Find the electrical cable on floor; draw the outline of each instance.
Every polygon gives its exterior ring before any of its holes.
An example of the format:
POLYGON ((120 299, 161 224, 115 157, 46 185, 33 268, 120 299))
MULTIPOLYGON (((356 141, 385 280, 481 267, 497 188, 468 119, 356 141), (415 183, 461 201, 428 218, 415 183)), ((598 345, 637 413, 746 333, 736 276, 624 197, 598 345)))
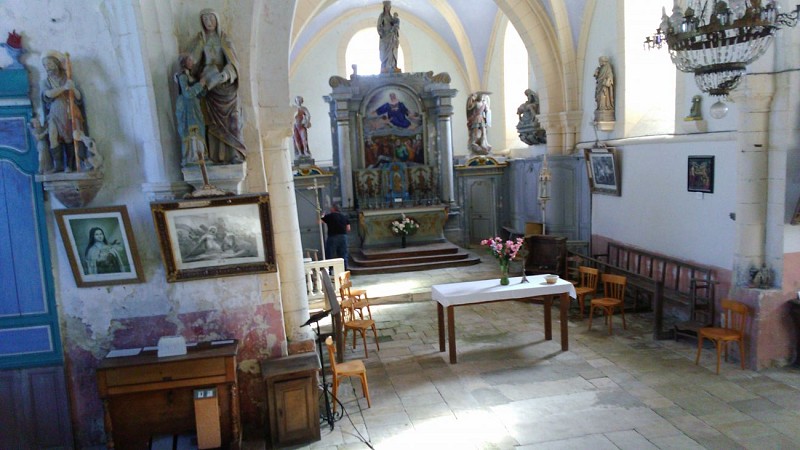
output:
MULTIPOLYGON (((369 438, 365 438, 361 433, 356 425, 354 424, 352 419, 346 409, 339 400, 335 398, 335 401, 339 402, 342 407, 343 414, 347 416, 349 421, 353 427, 357 435, 355 435, 360 441, 366 445, 371 449, 375 449, 374 448, 371 443, 369 438)), ((359 413, 361 417, 368 435, 368 431, 366 425, 366 421, 363 414, 363 409, 362 409, 356 393, 355 388, 352 381, 348 380, 352 390, 354 398, 356 399, 356 404, 358 405, 359 413)))

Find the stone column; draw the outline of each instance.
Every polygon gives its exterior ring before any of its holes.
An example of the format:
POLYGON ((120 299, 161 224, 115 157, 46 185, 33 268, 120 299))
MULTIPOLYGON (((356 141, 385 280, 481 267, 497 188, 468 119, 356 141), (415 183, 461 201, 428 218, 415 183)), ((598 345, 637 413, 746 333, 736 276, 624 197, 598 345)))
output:
POLYGON ((562 120, 561 113, 553 113, 549 114, 539 114, 537 117, 542 127, 546 130, 547 141, 546 146, 547 150, 547 154, 564 154, 566 149, 565 144, 565 137, 562 125, 562 120))
MULTIPOLYGON (((747 76, 743 87, 732 93, 739 110, 738 117, 737 149, 739 154, 737 166, 736 233, 737 238, 733 272, 733 285, 746 286, 749 280, 749 268, 765 263, 774 268, 776 261, 767 261, 766 253, 770 172, 769 163, 769 142, 768 138, 770 109, 774 91, 774 82, 771 76, 747 76)), ((781 224, 783 214, 781 209, 781 224)))
POLYGON ((338 141, 337 143, 339 152, 338 157, 339 162, 341 193, 341 207, 348 210, 353 208, 354 198, 352 177, 348 175, 352 169, 352 145, 350 133, 350 121, 355 119, 351 117, 349 105, 349 99, 339 98, 339 96, 333 95, 336 102, 336 117, 338 141))
POLYGON ((178 144, 173 127, 174 121, 170 116, 172 109, 159 108, 156 100, 157 96, 168 92, 171 78, 167 72, 171 66, 163 62, 173 60, 178 51, 172 30, 162 30, 160 24, 175 22, 171 9, 159 4, 147 2, 110 2, 108 18, 114 23, 109 28, 117 49, 120 53, 119 59, 127 65, 118 75, 126 78, 129 88, 125 93, 125 100, 121 103, 130 103, 131 123, 141 158, 145 181, 142 185, 142 190, 150 201, 180 198, 191 189, 180 177, 180 162, 178 144))
POLYGON ((564 154, 571 154, 575 152, 575 147, 577 140, 577 135, 579 131, 581 121, 583 117, 583 111, 569 111, 560 113, 561 117, 561 125, 564 132, 564 154))
POLYGON ((285 127, 278 129, 272 129, 264 133, 262 148, 267 178, 267 188, 269 193, 276 261, 279 272, 281 297, 287 338, 290 342, 314 339, 310 329, 300 327, 309 317, 308 301, 305 280, 305 274, 302 258, 302 245, 299 230, 296 199, 294 193, 294 180, 292 172, 293 149, 281 146, 289 136, 289 127, 285 127))
POLYGON ((433 92, 436 97, 436 135, 437 154, 439 155, 440 179, 440 191, 441 201, 447 205, 455 202, 454 176, 453 169, 452 123, 453 108, 451 102, 452 97, 456 95, 456 90, 449 89, 445 90, 438 90, 433 92))

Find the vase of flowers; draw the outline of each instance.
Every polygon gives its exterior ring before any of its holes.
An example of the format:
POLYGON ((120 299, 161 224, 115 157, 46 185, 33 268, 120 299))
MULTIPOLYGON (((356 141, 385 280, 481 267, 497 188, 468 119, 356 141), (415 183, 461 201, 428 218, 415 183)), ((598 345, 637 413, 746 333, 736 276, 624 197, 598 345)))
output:
POLYGON ((415 233, 419 229, 419 224, 414 220, 404 214, 401 214, 401 219, 392 222, 390 228, 393 234, 401 237, 401 244, 402 248, 406 248, 406 237, 415 233))
POLYGON ((510 261, 515 258, 517 254, 522 247, 524 242, 523 238, 518 238, 515 240, 504 240, 498 236, 480 241, 482 245, 487 246, 489 251, 499 262, 501 274, 500 285, 508 285, 509 281, 508 272, 510 261))

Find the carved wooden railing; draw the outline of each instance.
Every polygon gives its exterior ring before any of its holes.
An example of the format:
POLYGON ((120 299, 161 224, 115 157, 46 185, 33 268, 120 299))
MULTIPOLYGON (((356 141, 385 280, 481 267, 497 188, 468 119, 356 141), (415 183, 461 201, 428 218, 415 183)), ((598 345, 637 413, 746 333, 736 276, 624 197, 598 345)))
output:
POLYGON ((304 263, 305 280, 309 304, 313 302, 324 302, 325 296, 322 286, 321 270, 328 270, 336 292, 338 294, 339 287, 338 276, 344 270, 344 259, 340 258, 331 259, 316 261, 308 261, 304 263))

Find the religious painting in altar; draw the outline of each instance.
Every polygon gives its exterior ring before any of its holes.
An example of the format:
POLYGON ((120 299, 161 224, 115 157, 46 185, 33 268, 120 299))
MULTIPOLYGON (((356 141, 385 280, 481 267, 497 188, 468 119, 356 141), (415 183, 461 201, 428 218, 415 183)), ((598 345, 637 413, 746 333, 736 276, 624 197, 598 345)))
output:
POLYGON ((409 164, 425 164, 424 135, 424 116, 421 102, 417 95, 401 86, 382 86, 366 96, 363 106, 362 121, 364 168, 377 168, 392 162, 401 162, 409 164))

